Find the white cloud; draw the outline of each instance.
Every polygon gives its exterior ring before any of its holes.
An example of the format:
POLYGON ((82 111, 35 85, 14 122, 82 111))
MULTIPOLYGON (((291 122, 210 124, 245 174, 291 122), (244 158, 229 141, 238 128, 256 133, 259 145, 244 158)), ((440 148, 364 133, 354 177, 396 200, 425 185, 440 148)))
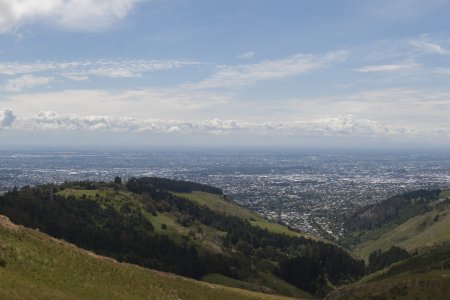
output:
POLYGON ((407 70, 410 70, 418 67, 419 65, 415 63, 411 63, 409 64, 393 64, 373 65, 365 66, 360 68, 354 69, 354 71, 366 73, 367 72, 395 72, 407 70))
POLYGON ((47 85, 53 78, 52 77, 36 76, 29 74, 27 74, 16 78, 7 80, 3 87, 4 92, 5 91, 12 92, 18 92, 23 90, 24 89, 31 88, 37 86, 47 85))
POLYGON ((448 55, 450 55, 450 50, 447 50, 437 44, 419 40, 413 40, 415 41, 411 41, 411 44, 417 47, 423 51, 429 54, 448 55))
MULTIPOLYGON (((126 117, 90 116, 60 115, 52 111, 41 111, 36 116, 27 119, 23 118, 14 123, 14 129, 24 131, 82 131, 127 132, 140 132, 170 134, 228 134, 239 135, 243 134, 262 135, 325 136, 381 137, 386 136, 409 136, 434 135, 449 136, 450 129, 445 127, 428 129, 416 128, 411 125, 384 125, 372 120, 353 117, 349 115, 329 118, 324 118, 308 121, 282 122, 239 122, 232 120, 222 120, 218 119, 199 121, 188 121, 132 118, 126 117)), ((0 120, 7 120, 0 123, 4 127, 12 125, 16 117, 11 110, 5 110, 0 116, 0 120)))
POLYGON ((51 72, 75 80, 87 80, 89 76, 108 77, 112 78, 135 77, 140 76, 144 73, 153 71, 168 70, 190 65, 198 64, 197 62, 184 60, 148 60, 126 59, 108 60, 110 59, 101 59, 97 60, 65 61, 48 61, 44 62, 40 61, 32 63, 4 62, 0 62, 0 74, 11 76, 22 74, 51 72))
POLYGON ((0 32, 7 33, 16 30, 26 24, 32 24, 37 22, 41 22, 51 24, 61 28, 78 31, 97 31, 107 28, 116 22, 126 17, 140 0, 38 0, 0 0, 0 32))
POLYGON ((16 116, 13 111, 9 109, 4 109, 6 110, 0 111, 0 130, 3 130, 4 128, 12 126, 15 120, 16 120, 16 116))
POLYGON ((254 57, 255 56, 255 52, 248 52, 240 54, 236 57, 239 59, 249 59, 254 57))
POLYGON ((186 87, 197 89, 212 88, 229 87, 236 88, 251 85, 261 81, 276 79, 280 79, 298 75, 326 67, 332 63, 345 61, 348 55, 346 51, 339 51, 319 55, 307 54, 298 54, 285 59, 266 61, 256 64, 241 65, 235 66, 219 66, 217 71, 208 78, 200 82, 189 85, 186 87))
POLYGON ((405 129, 382 125, 376 121, 360 118, 355 118, 350 115, 327 118, 322 118, 310 121, 301 121, 281 123, 267 123, 262 125, 265 129, 278 131, 293 134, 326 136, 356 136, 367 137, 393 135, 397 135, 401 133, 405 133, 405 129))

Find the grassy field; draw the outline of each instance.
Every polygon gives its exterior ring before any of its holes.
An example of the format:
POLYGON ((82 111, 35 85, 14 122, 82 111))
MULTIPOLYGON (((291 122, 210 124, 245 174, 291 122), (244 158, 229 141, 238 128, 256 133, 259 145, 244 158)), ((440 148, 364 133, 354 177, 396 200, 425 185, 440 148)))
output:
POLYGON ((270 221, 257 214, 250 211, 242 207, 235 203, 226 201, 221 195, 217 195, 201 192, 194 192, 190 193, 178 193, 175 195, 186 198, 195 202, 201 205, 204 205, 216 211, 240 217, 249 220, 253 226, 257 226, 272 232, 279 233, 283 233, 287 235, 294 236, 302 236, 310 238, 317 239, 317 238, 313 236, 306 233, 301 233, 294 231, 290 230, 285 226, 270 221))
POLYGON ((61 241, 56 240, 42 233, 13 225, 2 217, 0 221, 0 299, 162 299, 200 299, 288 299, 288 298, 269 295, 205 283, 165 273, 158 272, 127 264, 119 263, 107 258, 97 256, 93 254, 61 241))
POLYGON ((448 207, 446 210, 442 211, 435 210, 413 218, 402 224, 386 232, 375 239, 366 242, 353 249, 354 253, 361 256, 365 259, 367 259, 370 253, 378 249, 386 250, 387 249, 394 245, 398 246, 410 251, 430 246, 433 244, 442 242, 450 239, 450 210, 448 207))

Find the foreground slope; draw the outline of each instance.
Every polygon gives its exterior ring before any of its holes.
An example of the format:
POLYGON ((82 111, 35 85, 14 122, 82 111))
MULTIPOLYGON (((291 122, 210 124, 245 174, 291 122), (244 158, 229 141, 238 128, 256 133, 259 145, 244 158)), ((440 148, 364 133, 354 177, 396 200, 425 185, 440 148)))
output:
POLYGON ((112 259, 99 256, 62 241, 57 240, 37 231, 14 225, 6 217, 0 216, 0 299, 162 299, 281 299, 289 299, 284 297, 274 296, 209 284, 166 273, 154 271, 129 264, 119 263, 112 259))

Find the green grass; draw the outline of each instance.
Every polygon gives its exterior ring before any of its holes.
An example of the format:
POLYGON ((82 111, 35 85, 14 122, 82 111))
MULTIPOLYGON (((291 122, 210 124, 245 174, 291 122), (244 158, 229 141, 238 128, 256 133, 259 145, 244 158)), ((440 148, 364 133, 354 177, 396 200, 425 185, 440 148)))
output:
POLYGON ((439 197, 444 198, 450 197, 450 190, 444 190, 440 193, 439 197))
POLYGON ((105 190, 91 190, 75 189, 69 188, 58 192, 57 195, 61 195, 67 198, 72 196, 78 199, 83 197, 87 199, 92 200, 99 204, 102 207, 110 206, 115 208, 116 210, 120 210, 120 209, 124 203, 129 203, 132 207, 134 206, 135 208, 140 206, 140 202, 136 201, 135 195, 128 192, 123 191, 105 190))
POLYGON ((441 211, 434 210, 424 214, 415 217, 394 228, 387 230, 382 234, 373 239, 363 243, 354 248, 353 252, 367 260, 370 253, 378 249, 386 250, 394 245, 401 247, 409 251, 413 251, 424 247, 428 247, 434 244, 450 240, 450 207, 445 210, 441 211))
POLYGON ((258 278, 256 278, 251 282, 246 282, 242 281, 219 274, 209 274, 203 277, 202 280, 203 281, 215 284, 218 284, 230 287, 239 288, 260 292, 267 292, 274 293, 274 292, 292 296, 296 298, 305 299, 314 299, 311 295, 280 279, 269 273, 264 273, 260 272, 258 278))
POLYGON ((240 217, 244 219, 263 219, 260 216, 242 207, 235 203, 226 201, 221 195, 210 194, 208 193, 195 191, 191 193, 176 193, 177 196, 186 198, 195 202, 200 205, 204 205, 210 208, 215 211, 223 213, 240 217))
POLYGON ((252 283, 242 281, 222 275, 221 274, 213 273, 214 274, 209 274, 202 277, 202 281, 214 284, 218 284, 226 286, 231 287, 250 290, 256 291, 260 291, 264 289, 264 288, 259 285, 252 283))
POLYGON ((13 226, 1 219, 0 228, 0 260, 5 261, 5 266, 0 266, 0 299, 138 299, 200 299, 286 299, 288 298, 263 294, 204 283, 174 275, 150 270, 128 264, 119 263, 107 258, 100 257, 71 245, 54 239, 42 233, 28 229, 7 228, 13 226))
POLYGON ((304 235, 299 233, 291 230, 285 226, 272 222, 269 221, 264 219, 265 220, 251 221, 249 222, 254 226, 260 227, 261 228, 266 229, 271 232, 289 235, 290 236, 306 236, 304 235))
POLYGON ((416 274, 412 274, 408 272, 403 273, 378 281, 367 283, 357 283, 341 288, 337 291, 333 292, 333 296, 329 299, 387 299, 402 299, 406 300, 425 299, 448 299, 447 297, 450 293, 450 270, 436 270, 431 272, 416 274))

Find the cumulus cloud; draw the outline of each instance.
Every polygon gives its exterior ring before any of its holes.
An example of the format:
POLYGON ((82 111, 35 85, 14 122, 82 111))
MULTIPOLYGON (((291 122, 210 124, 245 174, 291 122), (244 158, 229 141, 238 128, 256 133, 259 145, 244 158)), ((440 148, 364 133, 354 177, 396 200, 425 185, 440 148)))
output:
POLYGON ((219 66, 216 72, 206 79, 197 83, 187 86, 195 89, 229 87, 236 88, 251 85, 263 81, 274 79, 280 79, 298 75, 319 69, 327 66, 332 63, 345 61, 348 55, 346 51, 338 51, 319 55, 309 54, 298 54, 284 59, 265 61, 257 64, 253 64, 233 66, 219 66))
MULTIPOLYGON (((141 132, 167 134, 228 134, 239 135, 243 134, 260 135, 327 136, 379 137, 384 136, 415 136, 428 134, 449 136, 450 132, 449 128, 442 128, 437 131, 433 128, 432 132, 418 129, 411 126, 402 126, 384 125, 372 120, 343 116, 306 121, 284 122, 239 122, 232 120, 224 120, 216 119, 192 122, 188 121, 132 118, 125 117, 117 118, 105 116, 89 116, 61 115, 52 111, 42 111, 32 118, 22 119, 14 123, 14 128, 23 131, 93 131, 116 132, 141 132)), ((5 110, 0 116, 0 121, 3 127, 11 126, 16 118, 12 110, 5 110)))
POLYGON ((16 78, 7 80, 3 87, 3 90, 10 92, 16 92, 21 91, 24 89, 30 88, 43 85, 47 85, 53 78, 51 77, 39 76, 35 76, 31 74, 27 74, 16 78))
POLYGON ((26 24, 32 24, 37 22, 41 22, 54 25, 61 28, 78 31, 97 31, 107 28, 116 22, 126 17, 140 0, 38 0, 0 0, 0 33, 7 33, 16 30, 26 24))
POLYGON ((409 64, 391 64, 373 65, 365 66, 360 68, 354 69, 354 71, 366 73, 369 72, 395 72, 399 71, 410 70, 418 67, 419 65, 415 63, 411 63, 409 64))
POLYGON ((74 80, 85 80, 92 76, 116 78, 131 77, 135 77, 140 76, 144 73, 154 71, 166 70, 180 68, 184 66, 198 64, 197 62, 184 60, 148 60, 126 59, 108 60, 110 59, 101 59, 97 60, 65 61, 48 61, 44 62, 40 61, 31 63, 5 62, 0 62, 0 74, 4 75, 13 76, 23 74, 52 72, 74 80))
POLYGON ((9 109, 4 109, 6 110, 0 111, 0 130, 2 130, 5 128, 12 126, 15 120, 16 120, 16 116, 13 111, 9 109))

